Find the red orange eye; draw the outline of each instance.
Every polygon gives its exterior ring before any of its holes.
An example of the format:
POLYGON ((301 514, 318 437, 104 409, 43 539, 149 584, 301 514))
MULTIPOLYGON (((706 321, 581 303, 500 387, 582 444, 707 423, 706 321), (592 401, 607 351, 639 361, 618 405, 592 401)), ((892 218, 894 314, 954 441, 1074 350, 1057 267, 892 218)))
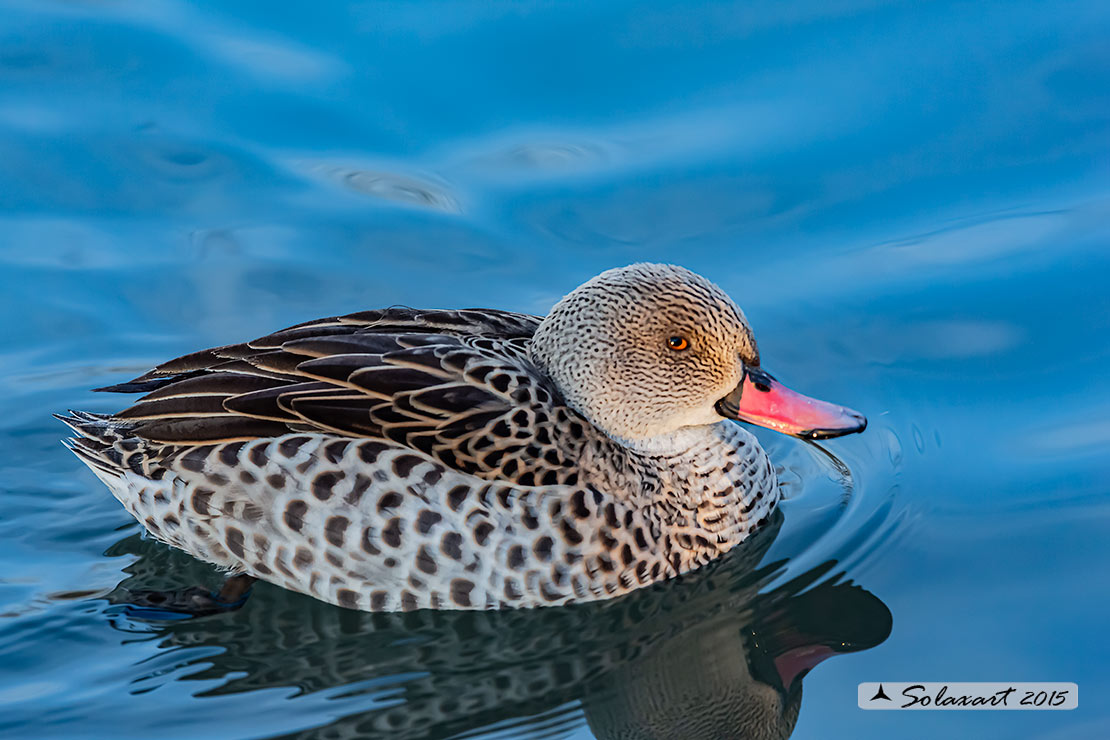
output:
POLYGON ((684 337, 675 335, 677 336, 672 336, 667 339, 667 345, 671 350, 680 351, 687 349, 689 345, 688 340, 684 337))

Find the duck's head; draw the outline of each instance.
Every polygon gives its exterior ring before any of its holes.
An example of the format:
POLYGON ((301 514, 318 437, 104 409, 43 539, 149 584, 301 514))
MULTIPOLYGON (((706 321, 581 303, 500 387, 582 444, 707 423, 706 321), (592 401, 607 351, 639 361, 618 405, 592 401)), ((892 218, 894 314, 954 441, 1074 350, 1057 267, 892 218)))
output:
POLYGON ((754 336, 742 311, 718 286, 691 271, 673 265, 637 264, 603 272, 559 301, 537 329, 531 349, 534 361, 555 381, 568 404, 614 439, 636 445, 673 434, 684 428, 713 424, 726 419, 745 421, 792 435, 814 439, 833 437, 864 430, 867 420, 857 412, 791 392, 762 369, 754 336))

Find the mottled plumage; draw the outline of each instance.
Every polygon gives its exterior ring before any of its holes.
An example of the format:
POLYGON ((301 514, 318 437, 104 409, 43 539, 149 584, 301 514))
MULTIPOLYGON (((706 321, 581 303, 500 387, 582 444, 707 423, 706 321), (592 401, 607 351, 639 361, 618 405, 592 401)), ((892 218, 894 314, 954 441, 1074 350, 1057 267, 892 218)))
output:
POLYGON ((715 407, 759 360, 744 316, 718 287, 680 268, 639 265, 603 274, 565 298, 546 319, 501 311, 385 309, 307 322, 244 344, 205 350, 166 363, 132 381, 101 390, 145 393, 136 404, 110 417, 77 412, 64 419, 79 435, 69 445, 153 536, 200 559, 347 607, 374 611, 443 608, 531 607, 611 597, 700 566, 738 545, 771 511, 780 495, 769 459, 749 432, 722 419, 715 407), (666 348, 665 338, 678 332, 692 344, 682 357, 666 348))

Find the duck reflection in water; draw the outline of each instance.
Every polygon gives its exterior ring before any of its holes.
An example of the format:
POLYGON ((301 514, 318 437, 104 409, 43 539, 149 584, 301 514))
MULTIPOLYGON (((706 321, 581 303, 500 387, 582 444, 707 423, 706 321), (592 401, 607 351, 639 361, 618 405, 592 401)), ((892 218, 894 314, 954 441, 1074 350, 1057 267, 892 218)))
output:
MULTIPOLYGON (((211 616, 164 622, 146 597, 166 585, 164 573, 187 574, 214 581, 218 574, 180 553, 134 536, 118 544, 111 554, 140 553, 127 578, 110 597, 115 623, 132 638, 145 628, 162 649, 200 647, 221 649, 197 651, 196 671, 176 680, 225 680, 200 696, 237 694, 279 687, 296 687, 301 693, 338 692, 336 711, 344 715, 333 723, 287 735, 299 738, 441 738, 497 732, 499 736, 566 737, 586 723, 594 736, 607 740, 649 738, 788 738, 793 731, 801 707, 803 678, 811 668, 833 655, 869 649, 883 642, 891 630, 892 614, 878 597, 837 576, 834 560, 770 589, 786 561, 762 563, 784 520, 777 512, 767 527, 719 561, 699 571, 608 601, 551 609, 472 612, 430 611, 376 614, 345 610, 266 584, 259 584, 243 609, 211 616)), ((168 678, 153 674, 135 679, 144 690, 168 678)))

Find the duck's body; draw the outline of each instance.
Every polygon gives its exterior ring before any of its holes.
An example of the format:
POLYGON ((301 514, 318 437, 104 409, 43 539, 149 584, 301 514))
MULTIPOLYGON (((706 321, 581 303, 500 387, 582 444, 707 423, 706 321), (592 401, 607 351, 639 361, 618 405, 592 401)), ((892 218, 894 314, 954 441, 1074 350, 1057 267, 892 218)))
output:
MULTIPOLYGON (((620 404, 623 388, 606 388, 605 375, 627 370, 611 347, 564 368, 550 319, 487 310, 441 311, 389 309, 309 322, 254 341, 184 356, 112 390, 149 393, 134 406, 111 417, 77 413, 65 420, 81 435, 71 446, 153 536, 210 563, 351 608, 367 610, 527 607, 607 598, 697 567, 738 545, 771 511, 780 496, 770 460, 752 436, 736 424, 708 418, 701 400, 662 406, 646 379, 639 408, 626 415, 620 404)), ((696 363, 676 370, 694 381, 711 405, 744 382, 744 374, 705 372, 696 363)), ((739 336, 741 357, 751 336, 739 336)))

